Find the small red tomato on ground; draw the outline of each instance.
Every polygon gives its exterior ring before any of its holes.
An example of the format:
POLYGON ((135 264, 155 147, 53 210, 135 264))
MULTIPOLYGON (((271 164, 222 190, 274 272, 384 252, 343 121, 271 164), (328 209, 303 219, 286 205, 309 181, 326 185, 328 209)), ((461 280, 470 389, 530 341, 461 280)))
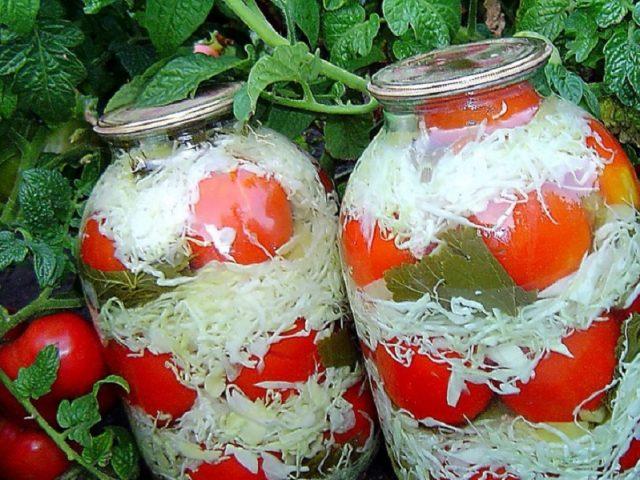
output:
POLYGON ((408 411, 418 419, 431 418, 452 425, 458 425, 474 418, 487 407, 492 397, 492 393, 488 385, 467 383, 466 388, 461 394, 456 406, 450 406, 447 401, 447 391, 451 375, 450 368, 446 363, 438 363, 426 355, 419 354, 416 347, 404 347, 415 352, 408 367, 398 362, 389 354, 384 346, 380 344, 376 349, 375 354, 377 368, 384 384, 385 390, 395 405, 408 411))
POLYGON ((226 262, 231 261, 241 264, 252 264, 266 261, 275 254, 276 250, 288 241, 293 233, 293 216, 290 203, 286 193, 278 181, 272 178, 261 177, 245 170, 241 169, 227 173, 214 173, 199 182, 199 198, 192 208, 194 221, 192 227, 198 240, 209 237, 207 225, 212 226, 219 230, 230 227, 235 233, 228 252, 219 252, 215 245, 202 245, 201 242, 191 241, 192 256, 191 267, 197 270, 212 261, 226 262))
MULTIPOLYGON (((92 326, 79 315, 71 312, 65 312, 39 318, 30 323, 18 338, 0 346, 0 367, 10 378, 15 379, 20 369, 32 364, 41 350, 48 345, 55 345, 59 350, 60 365, 57 378, 52 387, 51 392, 36 401, 35 404, 48 421, 54 422, 57 406, 62 399, 73 399, 90 392, 95 382, 106 376, 107 369, 100 341, 92 326)), ((27 414, 4 387, 0 387, 0 407, 13 416, 23 417, 27 414)))
MULTIPOLYGON (((614 319, 597 322, 585 330, 576 331, 564 339, 563 343, 571 353, 572 357, 553 352, 548 353, 536 366, 533 378, 526 383, 518 382, 519 393, 501 396, 503 402, 517 414, 532 422, 573 422, 573 410, 594 393, 609 384, 612 380, 617 362, 615 351, 620 333, 620 323, 614 319)), ((601 393, 581 407, 588 410, 596 410, 600 405, 605 393, 601 393)))
POLYGON ((129 403, 142 409, 151 416, 170 415, 174 420, 178 418, 191 408, 196 398, 196 391, 182 384, 169 366, 172 362, 172 356, 168 354, 154 354, 147 350, 141 355, 130 351, 129 349, 115 341, 110 341, 106 347, 106 354, 107 362, 112 373, 122 376, 129 383, 130 393, 125 397, 129 403))
POLYGON ((383 238, 377 223, 370 243, 362 231, 362 223, 358 220, 350 219, 345 222, 341 237, 345 261, 350 270, 351 276, 357 286, 361 287, 381 278, 388 269, 407 263, 413 263, 417 261, 408 250, 402 250, 396 247, 393 238, 383 238))
POLYGON ((60 476, 69 469, 71 465, 66 456, 44 432, 27 428, 0 417, 0 480, 54 480, 60 476))
POLYGON ((586 139, 587 146, 595 150, 600 157, 608 161, 598 180, 600 192, 608 205, 623 204, 632 205, 636 208, 640 206, 640 183, 633 166, 621 145, 613 135, 601 124, 594 120, 589 120, 589 126, 594 134, 586 139))
POLYGON ((622 471, 630 470, 636 466, 640 460, 640 440, 634 439, 631 443, 628 449, 621 457, 619 461, 620 467, 622 471))
MULTIPOLYGON (((238 386, 249 399, 253 400, 265 398, 268 390, 256 385, 261 382, 304 382, 321 367, 321 362, 318 348, 314 341, 317 332, 312 330, 306 336, 295 336, 283 339, 271 345, 263 360, 263 369, 243 367, 239 375, 233 383, 238 386)), ((305 319, 297 319, 294 329, 284 333, 288 336, 299 333, 305 330, 305 319)), ((287 399, 297 391, 293 388, 286 389, 276 389, 281 393, 283 401, 287 399)))
MULTIPOLYGON (((482 231, 482 237, 486 245, 517 285, 527 290, 542 290, 578 269, 583 258, 591 246, 592 235, 587 213, 577 200, 569 198, 555 189, 543 187, 542 194, 547 211, 540 201, 536 192, 529 193, 527 201, 516 205, 511 216, 500 228, 490 231, 482 231)), ((478 214, 474 220, 484 225, 492 226, 484 221, 484 214, 478 214)))
POLYGON ((241 464, 233 456, 212 464, 210 463, 201 464, 195 471, 190 471, 187 474, 191 480, 267 480, 262 468, 262 460, 259 458, 259 467, 257 473, 253 473, 241 464))
POLYGON ((364 446, 371 435, 377 414, 372 396, 367 383, 364 381, 360 381, 348 389, 343 396, 353 407, 355 418, 355 425, 346 432, 338 433, 334 433, 334 439, 339 444, 345 444, 353 441, 359 447, 364 446))
POLYGON ((96 270, 105 271, 121 271, 126 270, 125 266, 115 257, 115 247, 112 239, 109 238, 100 232, 98 221, 94 218, 90 218, 86 223, 83 231, 81 235, 80 256, 83 263, 96 270))

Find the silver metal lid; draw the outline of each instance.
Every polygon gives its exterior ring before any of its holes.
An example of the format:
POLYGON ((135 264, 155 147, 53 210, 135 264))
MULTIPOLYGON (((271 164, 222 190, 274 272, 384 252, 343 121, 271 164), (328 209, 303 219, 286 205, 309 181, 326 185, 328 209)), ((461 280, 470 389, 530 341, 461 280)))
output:
POLYGON ((102 116, 94 128, 95 132, 102 136, 112 138, 132 138, 144 136, 156 132, 182 128, 198 122, 226 115, 231 111, 235 94, 242 86, 241 82, 219 84, 218 85, 192 98, 164 106, 137 108, 126 107, 102 116))
POLYGON ((483 89, 524 79, 546 63, 552 51, 552 46, 542 40, 531 38, 505 38, 449 47, 411 57, 388 66, 374 74, 368 86, 370 93, 382 103, 397 101, 408 103, 429 98, 448 96, 483 89))

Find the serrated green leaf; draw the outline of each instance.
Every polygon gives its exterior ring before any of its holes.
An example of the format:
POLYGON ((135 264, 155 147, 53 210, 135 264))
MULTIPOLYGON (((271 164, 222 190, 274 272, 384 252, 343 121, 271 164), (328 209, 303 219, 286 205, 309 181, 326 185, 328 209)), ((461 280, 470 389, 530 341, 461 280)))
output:
POLYGON ((531 0, 522 2, 517 12, 516 25, 517 30, 533 31, 542 34, 551 40, 555 40, 563 30, 565 21, 571 6, 571 0, 531 0))
POLYGON ((588 84, 584 84, 583 95, 583 99, 585 102, 589 111, 599 119, 601 114, 599 102, 597 96, 593 90, 588 84))
POLYGON ((12 30, 19 34, 23 35, 29 33, 33 29, 40 5, 40 0, 0 0, 0 22, 6 25, 12 30))
POLYGON ((334 158, 352 160, 357 159, 370 142, 370 133, 373 126, 373 120, 371 115, 360 115, 358 116, 333 116, 328 118, 326 122, 324 131, 325 135, 325 148, 334 158))
MULTIPOLYGON (((287 81, 307 84, 318 76, 320 61, 318 57, 309 54, 307 45, 301 42, 292 45, 284 45, 276 47, 271 55, 264 56, 255 63, 249 75, 246 87, 246 94, 249 104, 249 109, 238 109, 234 104, 234 113, 244 114, 238 119, 245 120, 254 112, 259 96, 266 87, 274 83, 287 81)), ((243 93, 239 93, 236 98, 242 100, 243 93)))
POLYGON ((131 78, 141 74, 153 64, 155 59, 155 51, 150 45, 138 44, 132 43, 128 41, 119 41, 110 43, 110 50, 114 51, 115 55, 127 72, 131 78))
POLYGON ((317 0, 289 0, 289 1, 294 22, 306 36, 312 48, 316 46, 318 39, 320 24, 320 7, 317 0))
POLYGON ((631 47, 628 42, 626 28, 618 27, 614 32, 607 42, 604 47, 605 59, 604 82, 606 87, 612 92, 624 96, 628 95, 627 86, 627 73, 634 68, 630 55, 631 47))
POLYGON ((83 0, 84 6, 83 11, 87 14, 95 14, 99 13, 102 9, 119 1, 120 0, 83 0))
POLYGON ((23 241, 15 237, 14 233, 3 231, 0 234, 0 271, 12 264, 22 262, 25 258, 28 250, 23 241))
POLYGON ((363 7, 357 3, 350 3, 341 8, 325 13, 322 20, 322 27, 325 44, 330 51, 337 41, 353 27, 363 22, 366 17, 366 13, 363 7))
POLYGON ((547 76, 549 83, 560 96, 576 104, 577 104, 581 101, 583 94, 583 87, 584 83, 580 77, 574 73, 567 70, 564 66, 556 64, 547 64, 545 67, 545 73, 547 76))
POLYGON ((50 238, 57 236, 70 216, 73 208, 72 199, 72 191, 68 181, 60 172, 38 168, 23 171, 18 192, 18 198, 21 211, 20 216, 23 223, 35 237, 50 238))
POLYGON ((91 445, 91 428, 101 421, 101 416, 99 410, 99 405, 94 395, 92 393, 77 398, 71 401, 67 400, 63 400, 59 405, 57 412, 56 419, 61 428, 66 430, 65 434, 69 439, 77 442, 84 447, 91 445))
POLYGON ((597 11, 596 20, 597 24, 602 28, 606 28, 621 22, 626 15, 628 10, 625 4, 620 0, 601 0, 600 2, 596 2, 597 11))
POLYGON ((15 73, 13 89, 32 110, 48 122, 58 122, 70 118, 76 103, 75 87, 86 77, 86 71, 82 63, 70 49, 82 42, 83 36, 82 31, 70 22, 59 20, 51 20, 36 26, 28 37, 17 39, 0 53, 0 75, 15 73))
POLYGON ((114 471, 120 480, 132 480, 138 478, 139 472, 139 454, 130 433, 125 429, 121 427, 114 427, 112 426, 107 428, 114 432, 115 440, 110 463, 114 471))
POLYGON ((632 17, 636 24, 640 26, 640 3, 636 3, 632 11, 632 17))
POLYGON ((147 0, 143 25, 148 31, 153 44, 162 55, 168 55, 177 49, 205 20, 213 5, 213 0, 147 0))
POLYGON ((331 61, 344 68, 349 68, 350 64, 359 58, 367 56, 371 51, 374 39, 378 33, 380 25, 380 19, 378 15, 373 13, 367 21, 354 25, 337 39, 331 49, 330 56, 331 61))
POLYGON ((62 276, 67 259, 63 252, 57 247, 53 247, 43 242, 30 242, 29 247, 33 253, 34 270, 38 283, 41 288, 48 286, 54 286, 62 276))
POLYGON ((127 83, 122 86, 110 99, 105 108, 105 113, 107 113, 132 104, 135 102, 149 81, 170 59, 164 59, 157 62, 150 67, 143 73, 137 76, 127 83))
POLYGON ((526 291, 518 287, 512 279, 488 249, 475 228, 467 227, 460 227, 446 231, 441 236, 441 243, 436 250, 416 263, 393 268, 386 272, 384 276, 387 288, 392 292, 394 301, 416 301, 427 293, 437 298, 442 303, 446 303, 455 297, 461 297, 481 303, 487 310, 498 309, 509 315, 516 315, 518 307, 534 302, 537 295, 535 291, 526 291))
POLYGON ((59 368, 59 359, 58 348, 54 345, 48 345, 39 352, 35 360, 30 366, 20 369, 16 378, 13 384, 15 391, 20 398, 30 398, 37 399, 45 395, 50 392, 52 386, 56 379, 59 368))
POLYGON ((394 42, 392 48, 394 56, 398 59, 403 59, 430 50, 435 47, 429 45, 425 45, 417 40, 413 31, 408 31, 394 42))
POLYGON ((192 54, 175 58, 159 69, 152 78, 148 81, 139 94, 135 103, 139 107, 145 107, 165 105, 192 96, 202 82, 222 73, 237 67, 243 63, 243 59, 233 55, 224 55, 216 58, 201 54, 192 54))
POLYGON ((436 27, 438 31, 437 36, 441 36, 443 32, 447 31, 447 37, 451 38, 460 27, 461 15, 461 2, 457 0, 384 0, 382 6, 383 14, 391 31, 397 36, 403 36, 410 27, 415 31, 417 41, 422 41, 423 37, 432 38, 435 34, 430 30, 436 27))
POLYGON ((100 388, 105 385, 116 385, 123 389, 126 393, 130 393, 130 388, 128 382, 123 378, 117 375, 112 374, 100 380, 95 383, 92 390, 92 394, 97 398, 100 388))
POLYGON ((592 51, 597 46, 599 39, 597 32, 597 25, 594 19, 589 15, 582 11, 574 11, 567 19, 565 23, 565 31, 570 34, 574 35, 574 39, 567 42, 567 48, 569 52, 575 56, 577 62, 584 62, 592 51))
POLYGON ((90 437, 88 444, 83 449, 81 455, 85 461, 92 465, 98 465, 102 467, 107 466, 111 458, 111 452, 115 437, 113 431, 109 430, 107 430, 95 437, 90 437))
POLYGON ((300 135, 313 121, 317 117, 314 113, 298 110, 290 109, 276 105, 272 105, 265 126, 274 130, 292 139, 300 135))

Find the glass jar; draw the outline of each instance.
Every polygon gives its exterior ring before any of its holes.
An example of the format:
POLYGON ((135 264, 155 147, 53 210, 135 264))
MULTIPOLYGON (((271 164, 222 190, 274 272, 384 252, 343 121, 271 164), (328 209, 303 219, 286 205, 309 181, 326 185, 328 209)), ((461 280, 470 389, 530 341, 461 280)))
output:
POLYGON ((551 49, 542 41, 522 38, 489 41, 453 47, 405 60, 380 70, 372 79, 369 91, 383 103, 385 125, 357 162, 348 184, 341 209, 341 251, 347 288, 387 446, 399 479, 638 479, 640 467, 633 468, 640 453, 640 396, 639 317, 633 316, 640 278, 639 183, 631 163, 618 142, 598 121, 571 103, 553 96, 541 98, 530 79, 545 63, 551 49))
POLYGON ((368 464, 376 447, 375 410, 350 330, 336 242, 338 228, 336 194, 326 190, 311 158, 282 136, 270 130, 233 124, 229 117, 237 84, 229 84, 182 102, 164 107, 117 111, 102 118, 96 130, 113 146, 113 162, 100 178, 87 203, 80 238, 80 271, 85 295, 105 347, 111 371, 125 378, 131 389, 124 402, 143 456, 157 478, 203 480, 230 478, 277 480, 297 478, 354 480, 368 464))

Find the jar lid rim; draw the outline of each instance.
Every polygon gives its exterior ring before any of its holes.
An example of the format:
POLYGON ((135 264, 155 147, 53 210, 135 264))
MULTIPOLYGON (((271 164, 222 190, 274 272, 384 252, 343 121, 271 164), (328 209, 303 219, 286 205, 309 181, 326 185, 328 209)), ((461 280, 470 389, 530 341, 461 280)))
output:
POLYGON ((385 67, 374 74, 368 85, 369 93, 383 103, 395 101, 412 101, 453 95, 492 87, 526 78, 546 63, 552 52, 553 46, 542 39, 527 37, 494 39, 448 47, 413 56, 385 67))
POLYGON ((124 107, 101 116, 93 130, 101 136, 109 138, 128 138, 144 136, 155 132, 182 127, 186 127, 196 122, 226 115, 232 110, 234 95, 242 86, 244 82, 220 83, 219 84, 190 98, 162 106, 154 107, 124 107))

